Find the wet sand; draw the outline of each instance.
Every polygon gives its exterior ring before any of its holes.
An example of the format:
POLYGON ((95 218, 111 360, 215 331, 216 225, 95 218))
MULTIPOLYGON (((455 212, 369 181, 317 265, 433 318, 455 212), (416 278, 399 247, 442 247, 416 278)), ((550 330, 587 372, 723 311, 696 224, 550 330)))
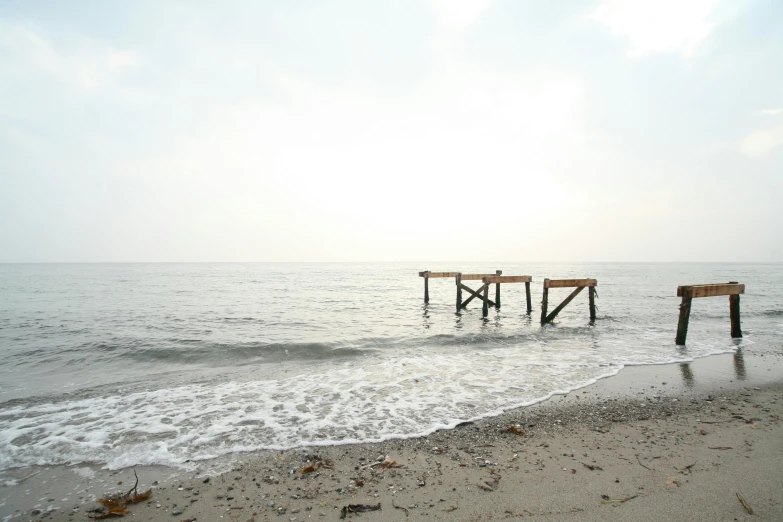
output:
MULTIPOLYGON (((216 463, 207 462, 191 473, 160 467, 138 467, 139 491, 153 488, 149 500, 129 506, 125 520, 184 520, 291 521, 352 519, 363 520, 487 520, 527 518, 537 520, 783 520, 783 425, 783 354, 778 347, 763 354, 749 351, 700 359, 692 363, 624 368, 618 375, 543 403, 424 437, 373 444, 302 448, 281 452, 257 452, 238 456, 231 469, 216 475, 216 463), (379 506, 379 510, 354 513, 348 505, 379 506), (302 473, 310 465, 315 471, 302 473)), ((107 471, 84 465, 14 469, 0 475, 0 520, 87 520, 99 497, 112 492, 127 492, 134 484, 133 470, 107 471)))

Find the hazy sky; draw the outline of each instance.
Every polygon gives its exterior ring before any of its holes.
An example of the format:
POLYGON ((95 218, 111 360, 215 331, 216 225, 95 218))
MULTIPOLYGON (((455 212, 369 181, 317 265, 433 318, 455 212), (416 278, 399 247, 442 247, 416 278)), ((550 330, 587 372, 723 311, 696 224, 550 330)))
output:
POLYGON ((387 261, 409 260, 576 261, 783 261, 783 3, 779 0, 598 0, 545 2, 513 0, 323 1, 56 1, 0 0, 0 262, 117 261, 387 261))

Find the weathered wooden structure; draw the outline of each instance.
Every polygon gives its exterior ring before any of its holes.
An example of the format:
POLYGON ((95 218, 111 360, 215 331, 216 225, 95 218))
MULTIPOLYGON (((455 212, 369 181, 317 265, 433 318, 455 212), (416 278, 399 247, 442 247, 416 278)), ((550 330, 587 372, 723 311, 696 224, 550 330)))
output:
POLYGON ((556 280, 544 279, 541 315, 541 324, 551 322, 568 303, 576 297, 585 287, 589 288, 589 301, 590 321, 595 322, 595 288, 597 285, 597 279, 562 279, 556 280), (551 313, 547 315, 548 303, 548 293, 550 288, 575 288, 575 290, 562 301, 551 313))
POLYGON ((718 284, 705 284, 681 286, 677 287, 677 296, 682 298, 677 332, 675 341, 677 345, 684 345, 686 340, 692 299, 702 297, 729 296, 731 331, 731 338, 741 338, 742 334, 740 322, 740 294, 744 294, 745 285, 737 282, 718 284))
MULTIPOLYGON (((491 276, 499 276, 502 274, 502 270, 498 270, 493 274, 466 274, 458 273, 455 278, 457 292, 456 303, 457 312, 458 311, 465 307, 471 301, 475 298, 483 299, 481 293, 483 289, 481 286, 478 290, 474 290, 462 283, 462 281, 475 280, 482 280, 486 277, 491 276), (471 294, 470 297, 463 302, 462 299, 462 290, 464 290, 471 294)), ((490 304, 499 308, 501 303, 500 300, 500 285, 496 284, 495 301, 489 301, 490 304)))
MULTIPOLYGON (((455 278, 463 274, 460 272, 439 272, 423 271, 418 273, 420 277, 424 278, 424 302, 429 303, 429 278, 455 278)), ((470 278, 481 279, 486 275, 493 275, 491 274, 464 274, 463 279, 470 278)), ((457 288, 458 292, 458 299, 460 292, 460 286, 458 282, 457 288)), ((495 275, 500 275, 503 271, 497 270, 495 275)), ((473 290, 466 288, 468 291, 473 292, 473 290)), ((497 298, 499 298, 499 294, 498 292, 497 298)), ((469 299, 465 304, 470 300, 469 299)))
POLYGON ((483 317, 488 316, 488 303, 491 303, 488 299, 488 293, 489 285, 494 284, 496 285, 496 307, 500 309, 500 303, 499 299, 500 293, 500 285, 504 283, 525 283, 526 289, 527 313, 532 313, 531 303, 530 284, 532 280, 532 276, 505 276, 499 275, 491 276, 491 275, 483 278, 483 305, 482 309, 483 317))

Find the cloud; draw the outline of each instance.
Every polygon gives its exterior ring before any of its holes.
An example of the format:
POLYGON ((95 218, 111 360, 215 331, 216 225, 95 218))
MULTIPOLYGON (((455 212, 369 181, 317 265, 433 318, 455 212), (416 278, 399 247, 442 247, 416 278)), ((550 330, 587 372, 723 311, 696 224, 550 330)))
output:
POLYGON ((472 27, 491 6, 491 0, 431 0, 431 9, 435 17, 438 26, 435 40, 437 46, 441 49, 448 49, 453 45, 460 34, 472 27))
POLYGON ((783 113, 783 109, 765 109, 767 110, 762 110, 758 112, 761 114, 773 116, 783 113))
POLYGON ((708 36, 715 24, 709 20, 717 6, 719 0, 607 0, 599 5, 591 14, 590 18, 608 27, 614 35, 627 38, 630 42, 629 56, 637 58, 660 52, 672 52, 687 56, 693 55, 698 47, 708 36))
POLYGON ((0 75, 13 76, 24 76, 32 74, 42 74, 56 79, 60 82, 80 90, 89 91, 102 90, 113 86, 121 76, 142 66, 143 60, 139 53, 101 45, 95 42, 89 42, 78 50, 65 51, 57 48, 41 35, 41 31, 21 24, 8 24, 0 19, 0 75))
POLYGON ((748 135, 741 143, 741 151, 746 155, 752 157, 760 157, 765 155, 775 149, 783 146, 783 126, 779 126, 774 128, 755 131, 748 135))

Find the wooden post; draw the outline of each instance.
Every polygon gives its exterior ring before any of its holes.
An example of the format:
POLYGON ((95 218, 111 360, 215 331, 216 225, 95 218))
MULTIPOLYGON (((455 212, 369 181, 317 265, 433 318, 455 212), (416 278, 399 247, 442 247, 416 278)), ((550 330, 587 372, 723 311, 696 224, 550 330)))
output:
POLYGON ((730 282, 728 283, 689 285, 685 286, 678 286, 676 295, 682 297, 682 303, 680 306, 680 314, 676 339, 677 345, 684 345, 686 340, 690 310, 692 299, 698 298, 729 295, 730 312, 731 334, 732 338, 741 338, 742 334, 740 322, 740 294, 743 294, 745 290, 745 285, 737 282, 730 282))
POLYGON ((482 309, 483 317, 487 317, 488 313, 488 292, 489 284, 484 283, 483 288, 483 307, 482 309))
POLYGON ((460 272, 456 277, 457 294, 456 303, 456 308, 457 312, 459 312, 461 308, 462 304, 462 295, 461 278, 462 274, 460 272))
POLYGON ((731 338, 743 338, 740 322, 740 294, 729 295, 731 330, 731 338))
MULTIPOLYGON (((496 283, 495 301, 495 305, 496 309, 501 307, 500 294, 500 283, 496 283)), ((501 274, 502 276, 502 270, 496 270, 496 275, 500 276, 501 274)))
POLYGON ((531 294, 530 287, 530 282, 525 282, 526 301, 527 307, 527 314, 531 314, 532 312, 531 294))
POLYGON ((424 274, 424 290, 425 288, 424 295, 424 302, 427 303, 429 302, 428 281, 428 275, 429 271, 425 271, 424 274))
POLYGON ((595 287, 589 287, 589 300, 590 322, 594 322, 596 317, 595 300, 595 287))
POLYGON ((680 306, 680 310, 678 328, 675 341, 677 345, 684 345, 686 340, 691 304, 692 299, 690 287, 683 287, 682 292, 682 301, 680 306))
POLYGON ((545 324, 546 322, 548 303, 548 279, 544 279, 543 292, 541 315, 541 324, 545 324))

